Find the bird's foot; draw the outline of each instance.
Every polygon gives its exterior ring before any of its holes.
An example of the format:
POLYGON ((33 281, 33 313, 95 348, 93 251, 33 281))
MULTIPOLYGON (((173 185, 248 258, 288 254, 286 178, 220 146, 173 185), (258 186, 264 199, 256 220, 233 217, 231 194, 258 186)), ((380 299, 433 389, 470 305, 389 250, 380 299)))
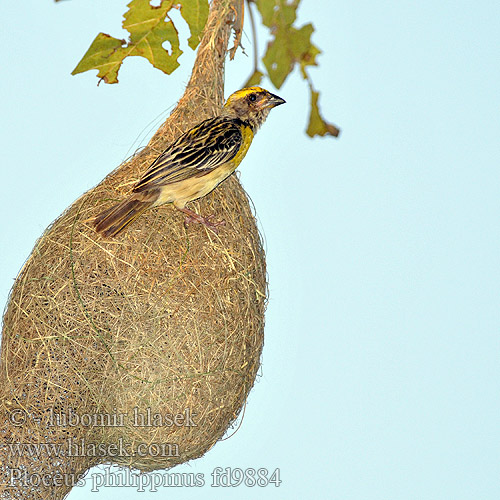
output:
POLYGON ((186 214, 184 221, 184 223, 186 226, 190 223, 195 223, 202 224, 213 231, 213 232, 218 233, 218 228, 226 224, 225 220, 216 221, 214 219, 215 215, 203 216, 185 208, 181 210, 186 214))

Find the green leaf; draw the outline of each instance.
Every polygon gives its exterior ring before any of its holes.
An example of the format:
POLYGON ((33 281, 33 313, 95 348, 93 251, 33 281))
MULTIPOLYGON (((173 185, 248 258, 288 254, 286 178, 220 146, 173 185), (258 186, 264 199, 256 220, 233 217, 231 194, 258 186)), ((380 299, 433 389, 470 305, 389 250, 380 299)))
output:
POLYGON ((269 77, 274 86, 279 89, 282 85, 293 68, 294 59, 288 45, 288 36, 285 29, 281 29, 275 33, 275 39, 271 42, 268 45, 266 53, 262 59, 267 71, 269 77))
POLYGON ((71 74, 75 74, 92 69, 98 69, 98 77, 102 79, 107 83, 118 83, 117 75, 124 58, 130 56, 141 56, 146 58, 157 68, 168 74, 172 73, 179 65, 178 58, 182 53, 179 47, 179 40, 177 31, 171 20, 164 22, 168 12, 173 7, 173 0, 163 0, 158 8, 151 6, 148 0, 132 0, 128 5, 129 9, 124 15, 123 27, 130 33, 129 42, 125 45, 125 41, 119 40, 102 33, 98 35, 82 59, 71 74), (167 41, 170 45, 170 51, 166 50, 162 45, 167 41))
MULTIPOLYGON (((308 66, 317 66, 316 57, 322 51, 311 42, 311 37, 314 31, 313 25, 309 23, 299 28, 293 26, 296 20, 296 12, 301 0, 288 1, 284 0, 254 0, 261 15, 263 24, 269 28, 273 38, 268 44, 266 52, 262 59, 268 76, 275 87, 279 89, 296 65, 299 66, 302 76, 309 83, 311 94, 311 107, 307 134, 312 137, 318 135, 322 136, 329 135, 337 137, 340 132, 334 125, 325 121, 320 114, 318 105, 319 93, 314 91, 310 78, 306 70, 308 66)), ((255 67, 255 72, 250 81, 259 73, 255 67)), ((259 74, 259 79, 264 75, 259 74)))
POLYGON ((107 83, 118 83, 117 74, 124 58, 122 45, 126 44, 125 40, 119 40, 103 33, 99 33, 81 60, 72 72, 73 75, 92 69, 98 69, 98 78, 102 79, 107 83))
POLYGON ((131 34, 129 43, 127 48, 131 50, 128 55, 138 55, 146 58, 157 68, 168 74, 172 73, 179 65, 177 59, 182 53, 179 47, 179 40, 177 31, 171 21, 165 22, 164 20, 173 4, 173 0, 163 0, 159 7, 152 7, 148 0, 133 0, 129 5, 129 11, 124 16, 123 27, 131 34), (164 42, 169 42, 171 47, 170 54, 163 46, 164 42))
POLYGON ((308 66, 317 66, 316 56, 322 52, 310 41, 311 36, 314 31, 312 24, 308 24, 298 29, 292 28, 292 32, 290 38, 290 48, 296 61, 300 64, 301 71, 304 79, 308 79, 304 69, 308 66))
POLYGON ((248 79, 243 86, 243 88, 248 87, 259 85, 264 75, 261 71, 257 69, 254 72, 248 79))
POLYGON ((271 0, 256 0, 255 3, 261 15, 263 24, 268 27, 271 27, 273 24, 275 10, 274 10, 279 1, 271 0))
POLYGON ((306 132, 308 136, 313 137, 317 135, 321 136, 330 135, 336 137, 338 137, 340 133, 340 130, 332 124, 325 121, 320 114, 318 105, 319 93, 313 90, 311 86, 311 107, 308 127, 306 132))
POLYGON ((209 5, 208 0, 183 0, 180 9, 182 16, 188 25, 190 30, 191 36, 188 40, 189 45, 194 51, 201 39, 201 34, 207 22, 209 11, 209 5))
POLYGON ((315 56, 320 53, 319 49, 312 44, 310 39, 314 29, 311 23, 297 29, 293 25, 296 19, 296 9, 298 4, 289 4, 284 0, 258 0, 257 5, 261 14, 264 24, 269 27, 274 35, 274 39, 268 44, 267 50, 262 60, 268 73, 269 77, 276 88, 280 88, 297 63, 301 66, 303 77, 307 78, 304 72, 304 68, 309 65, 316 65, 315 56))
POLYGON ((291 25, 293 24, 296 18, 296 14, 297 4, 288 4, 286 0, 256 0, 257 7, 262 17, 263 24, 268 27, 291 25))

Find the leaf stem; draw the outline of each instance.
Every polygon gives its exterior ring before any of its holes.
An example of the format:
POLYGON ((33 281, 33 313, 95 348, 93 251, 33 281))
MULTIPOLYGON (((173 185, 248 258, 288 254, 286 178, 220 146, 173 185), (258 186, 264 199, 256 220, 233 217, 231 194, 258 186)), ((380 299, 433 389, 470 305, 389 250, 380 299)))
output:
POLYGON ((254 0, 247 0, 248 9, 251 27, 254 49, 254 73, 258 71, 258 46, 256 26, 253 12, 251 6, 254 0))

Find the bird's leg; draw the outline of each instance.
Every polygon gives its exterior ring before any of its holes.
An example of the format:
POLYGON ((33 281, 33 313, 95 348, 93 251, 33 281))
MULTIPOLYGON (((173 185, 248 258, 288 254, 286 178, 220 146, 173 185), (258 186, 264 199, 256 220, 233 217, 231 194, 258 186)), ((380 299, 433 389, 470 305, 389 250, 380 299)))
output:
POLYGON ((215 216, 212 215, 204 217, 191 210, 190 210, 185 207, 175 207, 186 215, 185 220, 186 225, 191 222, 202 224, 204 225, 216 233, 218 233, 218 227, 226 224, 224 220, 218 221, 214 221, 210 220, 215 216))

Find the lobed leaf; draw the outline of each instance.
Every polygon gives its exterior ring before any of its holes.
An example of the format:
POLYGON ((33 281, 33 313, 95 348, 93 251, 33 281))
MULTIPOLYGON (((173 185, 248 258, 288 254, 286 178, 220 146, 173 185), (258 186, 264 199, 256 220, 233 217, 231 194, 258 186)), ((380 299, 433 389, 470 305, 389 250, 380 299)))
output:
POLYGON ((270 28, 280 25, 291 25, 295 22, 298 3, 288 4, 286 0, 256 0, 255 2, 260 13, 264 25, 270 28))
POLYGON ((308 127, 306 131, 307 135, 311 137, 317 136, 321 136, 330 135, 336 137, 338 137, 340 133, 340 130, 332 124, 325 121, 322 117, 319 111, 318 103, 319 97, 319 93, 315 91, 310 86, 311 94, 311 107, 308 127))
POLYGON ((308 24, 297 30, 298 29, 294 29, 294 33, 290 40, 291 44, 291 49, 297 61, 300 65, 302 75, 304 79, 308 79, 305 69, 308 66, 317 66, 316 56, 322 52, 310 41, 311 36, 314 31, 312 24, 308 24))
POLYGON ((191 36, 188 40, 189 45, 194 51, 201 39, 201 34, 207 21, 209 12, 209 5, 208 0, 183 0, 180 9, 181 14, 188 25, 190 30, 191 36))
POLYGON ((263 77, 264 77, 264 73, 257 69, 254 72, 248 79, 243 86, 243 87, 247 87, 256 86, 260 84, 263 77))
MULTIPOLYGON (((296 65, 298 65, 303 78, 309 82, 311 94, 311 107, 308 127, 306 132, 311 137, 329 135, 336 137, 341 133, 334 125, 324 120, 320 114, 318 105, 319 93, 313 90, 312 84, 306 70, 308 66, 317 66, 316 57, 322 51, 311 42, 311 37, 314 31, 313 25, 309 23, 299 28, 293 26, 296 20, 296 13, 300 0, 295 0, 290 3, 286 0, 254 0, 261 15, 263 24, 270 29, 273 38, 268 44, 266 52, 262 60, 268 75, 274 86, 279 89, 283 84, 296 65)), ((249 78, 251 82, 262 78, 262 73, 255 68, 254 74, 249 78)))
POLYGON ((268 44, 266 53, 262 59, 263 64, 266 68, 268 76, 275 87, 279 89, 282 85, 293 68, 294 59, 288 47, 288 37, 286 29, 281 29, 276 32, 274 40, 268 44))
POLYGON ((292 25, 296 19, 296 11, 298 3, 289 4, 284 0, 257 0, 257 4, 264 24, 269 27, 274 35, 274 39, 268 44, 266 53, 262 59, 270 79, 276 88, 280 88, 296 64, 300 66, 303 77, 307 78, 305 67, 316 64, 316 57, 321 51, 311 43, 311 36, 314 31, 312 24, 307 24, 298 29, 292 25))
POLYGON ((125 40, 120 40, 103 33, 99 33, 96 37, 87 51, 81 60, 72 72, 73 75, 93 69, 98 69, 97 77, 108 83, 118 83, 117 77, 118 71, 123 61, 124 56, 122 46, 126 44, 125 40))
POLYGON ((179 47, 179 39, 177 31, 172 21, 164 21, 173 5, 173 0, 163 0, 158 7, 151 6, 148 0, 132 0, 128 5, 129 9, 124 15, 123 27, 130 33, 128 44, 123 40, 119 40, 103 33, 98 35, 72 73, 75 74, 92 69, 98 69, 98 77, 108 83, 118 83, 117 77, 119 69, 125 57, 132 56, 141 56, 146 58, 157 68, 168 74, 172 73, 179 65, 178 58, 182 53, 179 47), (170 52, 162 46, 167 41, 170 46, 170 52))

